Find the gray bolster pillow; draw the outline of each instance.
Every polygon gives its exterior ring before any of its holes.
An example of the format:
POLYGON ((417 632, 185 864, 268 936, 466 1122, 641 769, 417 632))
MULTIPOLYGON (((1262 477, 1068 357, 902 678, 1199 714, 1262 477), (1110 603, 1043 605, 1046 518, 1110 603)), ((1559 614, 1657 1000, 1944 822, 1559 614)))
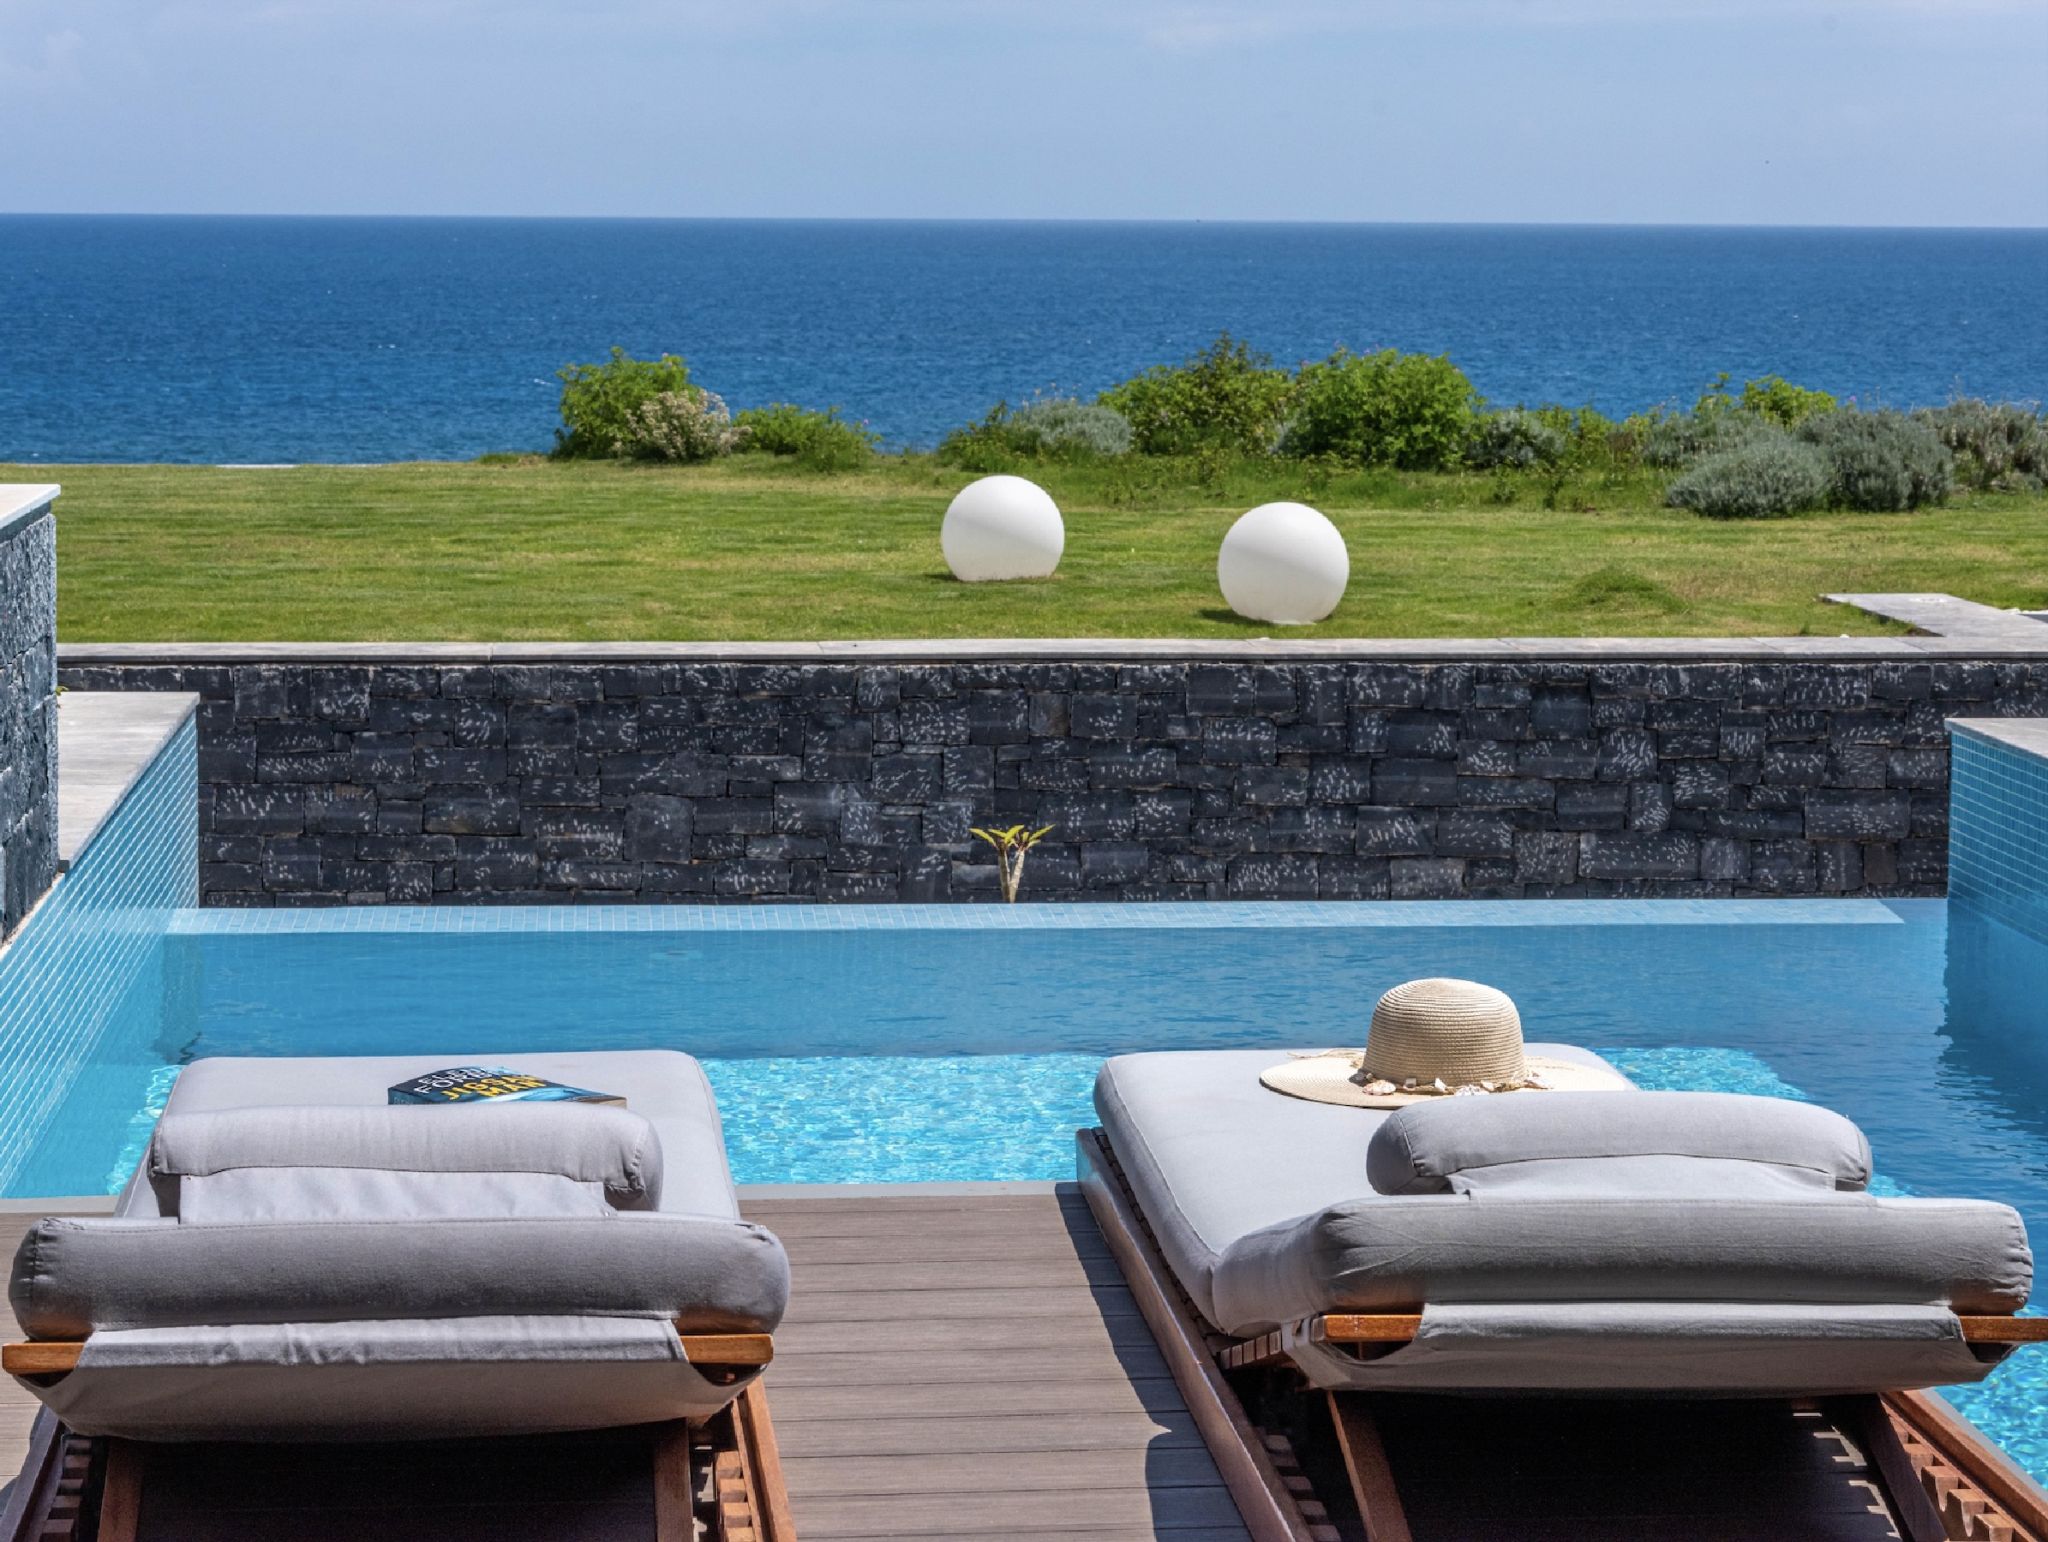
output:
POLYGON ((602 1185, 622 1209, 652 1209, 659 1205, 663 1158, 658 1134, 648 1120, 621 1107, 567 1102, 516 1102, 445 1107, 356 1105, 264 1106, 165 1115, 157 1126, 148 1161, 155 1178, 198 1178, 244 1168, 352 1168, 394 1171, 544 1173, 602 1185))
POLYGON ((101 1329, 480 1316, 653 1315, 677 1318, 688 1332, 772 1332, 787 1305, 790 1267, 775 1235, 747 1222, 665 1213, 630 1212, 593 1218, 342 1221, 209 1225, 158 1219, 44 1218, 28 1231, 18 1249, 9 1295, 18 1321, 33 1338, 78 1338, 101 1329))
POLYGON ((1368 1145, 1366 1176, 1374 1191, 1389 1195, 1451 1192, 1456 1174, 1529 1162, 1592 1161, 1608 1158, 1684 1157, 1751 1162, 1800 1171, 1821 1188, 1854 1191, 1866 1188, 1872 1171, 1869 1147, 1860 1130, 1847 1118, 1819 1106, 1775 1098, 1720 1093, 1630 1092, 1527 1092, 1450 1098, 1408 1105, 1382 1122, 1368 1145))

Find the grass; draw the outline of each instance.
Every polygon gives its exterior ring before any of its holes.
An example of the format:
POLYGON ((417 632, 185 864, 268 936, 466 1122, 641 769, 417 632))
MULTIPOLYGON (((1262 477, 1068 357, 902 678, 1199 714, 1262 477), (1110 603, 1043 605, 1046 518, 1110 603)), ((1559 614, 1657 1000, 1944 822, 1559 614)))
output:
POLYGON ((1541 481, 1377 473, 1322 478, 1302 469, 1238 468, 1200 485, 1189 469, 1151 465, 1047 469, 1043 477, 1067 514, 1067 550, 1057 577, 1039 582, 968 587, 949 579, 936 539, 945 503, 969 475, 911 456, 840 476, 810 475, 757 456, 696 468, 554 463, 536 458, 358 467, 0 466, 0 480, 59 481, 60 633, 66 640, 625 640, 1000 636, 1252 637, 1271 630, 1231 616, 1214 586, 1214 551, 1235 515, 1267 497, 1303 496, 1334 518, 1351 547, 1351 587, 1334 617, 1298 636, 1676 635, 1883 632, 1886 624, 1815 598, 1836 590, 1947 590, 2000 606, 2048 600, 2048 496, 1976 496, 1912 515, 1821 514, 1759 523, 1717 523, 1659 506, 1657 484, 1644 476, 1594 478, 1553 489, 1541 481))

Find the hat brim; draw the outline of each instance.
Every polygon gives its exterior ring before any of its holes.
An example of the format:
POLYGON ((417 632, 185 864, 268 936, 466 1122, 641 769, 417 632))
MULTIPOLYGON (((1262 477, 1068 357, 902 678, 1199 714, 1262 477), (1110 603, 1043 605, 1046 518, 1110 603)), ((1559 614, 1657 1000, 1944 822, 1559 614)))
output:
MULTIPOLYGON (((1297 1057, 1260 1073, 1260 1082, 1270 1090, 1309 1101, 1369 1109, 1397 1109, 1414 1103, 1446 1101, 1453 1093, 1403 1092, 1372 1096, 1353 1078, 1357 1073, 1352 1051, 1297 1057)), ((1616 1072, 1544 1056, 1528 1056, 1526 1062, 1529 1072, 1542 1076, 1546 1087, 1520 1089, 1516 1092, 1569 1091, 1626 1091, 1632 1085, 1616 1072)))

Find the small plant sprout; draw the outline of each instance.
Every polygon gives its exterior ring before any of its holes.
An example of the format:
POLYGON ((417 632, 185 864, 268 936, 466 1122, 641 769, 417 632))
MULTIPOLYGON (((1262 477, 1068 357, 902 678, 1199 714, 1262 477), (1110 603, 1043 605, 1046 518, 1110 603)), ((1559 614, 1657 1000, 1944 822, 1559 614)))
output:
POLYGON ((989 844, 996 852, 1000 884, 1005 901, 1013 904, 1018 898, 1026 858, 1030 850, 1055 828, 1051 826, 1032 831, 1022 824, 1004 829, 971 828, 971 834, 989 844))

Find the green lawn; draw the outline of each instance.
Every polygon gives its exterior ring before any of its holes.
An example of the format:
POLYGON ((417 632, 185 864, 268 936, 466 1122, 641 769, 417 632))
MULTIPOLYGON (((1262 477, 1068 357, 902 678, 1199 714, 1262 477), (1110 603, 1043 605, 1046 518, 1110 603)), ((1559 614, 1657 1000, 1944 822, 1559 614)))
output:
POLYGON ((1067 555, 1051 581, 967 587, 946 575, 937 539, 946 500, 969 476, 912 457, 844 476, 810 476, 755 456, 701 468, 522 462, 237 470, 206 467, 0 467, 0 481, 59 481, 60 633, 67 640, 724 640, 942 636, 1253 636, 1267 630, 1232 618, 1214 586, 1216 544, 1239 511, 1266 498, 1301 495, 1334 518, 1351 547, 1352 584, 1335 616, 1302 636, 1771 634, 1881 632, 1884 624, 1815 599, 1830 590, 1947 590, 2001 606, 2048 601, 2048 497, 1974 497, 1911 516, 1825 514, 1754 523, 1717 523, 1661 508, 1647 478, 1593 479, 1561 489, 1547 510, 1541 481, 1518 483, 1507 505, 1487 477, 1368 474, 1303 482, 1308 473, 1245 470, 1212 487, 1174 486, 1143 466, 1047 473, 1067 520, 1067 555))

